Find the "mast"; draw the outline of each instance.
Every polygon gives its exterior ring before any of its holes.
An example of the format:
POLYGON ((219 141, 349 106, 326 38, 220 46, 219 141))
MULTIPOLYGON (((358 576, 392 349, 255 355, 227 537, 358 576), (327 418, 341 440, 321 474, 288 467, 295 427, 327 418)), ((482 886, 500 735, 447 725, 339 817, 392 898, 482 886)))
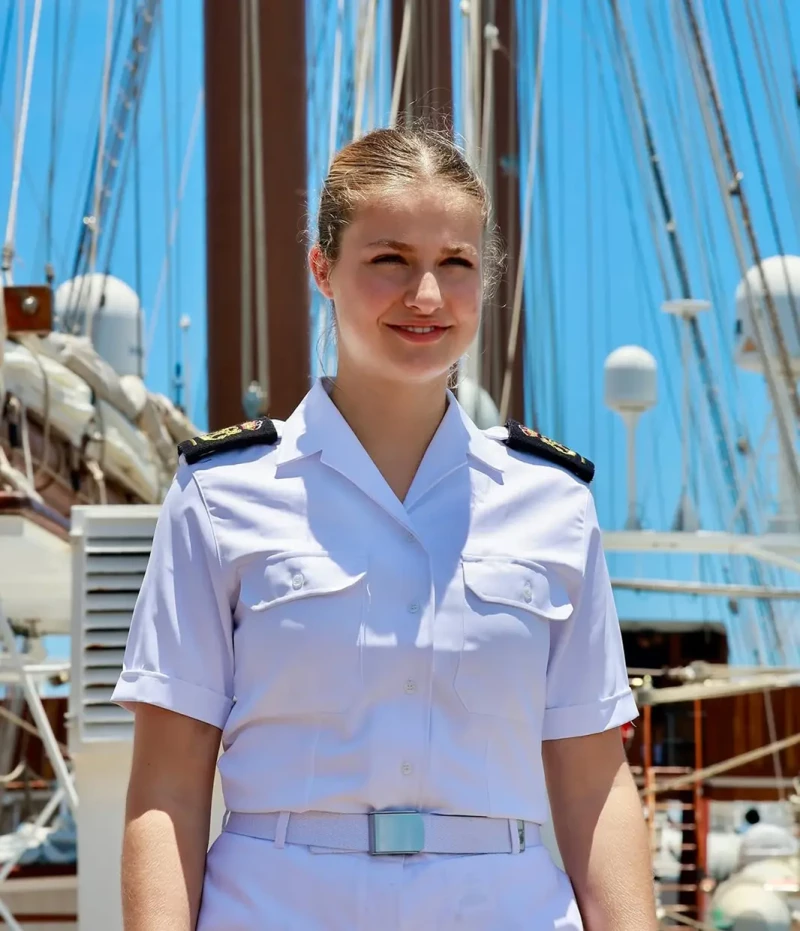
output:
MULTIPOLYGON (((481 110, 489 106, 491 124, 486 135, 493 141, 485 162, 486 180, 492 193, 496 223, 508 254, 506 269, 492 302, 485 308, 479 381, 499 404, 509 331, 520 230, 517 91, 516 82, 517 44, 515 3, 472 0, 478 6, 470 12, 478 15, 480 25, 477 31, 483 41, 485 26, 497 26, 499 49, 495 54, 491 101, 481 100, 481 110)), ((453 125, 452 26, 450 4, 445 2, 429 3, 418 0, 392 0, 393 52, 395 71, 405 11, 410 8, 411 28, 399 112, 413 117, 437 115, 435 121, 453 125)), ((524 321, 514 364, 509 415, 519 419, 524 416, 523 344, 524 321)), ((476 131, 480 131, 481 119, 476 121, 476 131)))
MULTIPOLYGON (((515 3, 497 2, 494 6, 494 24, 498 31, 499 52, 495 54, 494 67, 493 131, 494 147, 489 168, 495 218, 507 255, 506 266, 492 303, 484 309, 484 346, 482 383, 498 404, 501 398, 506 347, 508 343, 520 238, 520 206, 517 71, 517 24, 515 3)), ((524 353, 525 327, 523 318, 512 375, 509 416, 519 420, 524 419, 524 353)))
POLYGON ((411 19, 409 45, 399 108, 400 114, 414 118, 435 116, 434 122, 452 124, 453 106, 453 95, 450 4, 443 1, 431 3, 426 0, 392 0, 392 53, 395 73, 405 11, 409 8, 411 19))
POLYGON ((206 116, 208 404, 209 429, 216 429, 255 415, 243 406, 244 387, 255 380, 267 396, 255 412, 285 419, 309 387, 309 302, 305 236, 306 196, 306 93, 305 4, 300 2, 269 4, 244 0, 234 3, 204 0, 206 116), (244 99, 252 119, 242 121, 244 99), (242 201, 249 205, 243 216, 242 201))

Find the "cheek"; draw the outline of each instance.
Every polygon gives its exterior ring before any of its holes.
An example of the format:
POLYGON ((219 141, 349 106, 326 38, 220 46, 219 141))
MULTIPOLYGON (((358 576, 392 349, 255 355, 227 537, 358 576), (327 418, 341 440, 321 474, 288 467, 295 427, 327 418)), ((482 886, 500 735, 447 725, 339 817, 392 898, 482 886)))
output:
POLYGON ((352 308, 354 316, 363 321, 367 322, 376 320, 385 312, 386 308, 395 304, 403 293, 403 286, 398 276, 367 274, 363 274, 354 277, 351 285, 347 303, 348 309, 352 308))

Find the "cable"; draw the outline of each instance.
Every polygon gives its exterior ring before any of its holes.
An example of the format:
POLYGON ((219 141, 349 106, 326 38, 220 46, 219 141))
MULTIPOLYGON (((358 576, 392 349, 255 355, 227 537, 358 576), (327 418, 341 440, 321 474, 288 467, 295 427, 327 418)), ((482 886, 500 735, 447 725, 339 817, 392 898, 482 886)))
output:
POLYGON ((522 220, 522 230, 509 336, 501 397, 500 410, 501 422, 507 419, 509 410, 512 378, 519 337, 523 294, 523 286, 530 233, 532 206, 540 126, 543 76, 544 71, 549 0, 541 0, 533 110, 531 118, 526 186, 522 220))
POLYGON ((3 36, 2 45, 0 49, 0 108, 2 107, 4 86, 5 84, 5 74, 9 56, 11 35, 12 35, 14 16, 14 0, 7 0, 8 5, 5 28, 3 36))
MULTIPOLYGON (((681 29, 681 34, 689 65, 689 72, 693 80, 711 156, 712 163, 729 225, 740 271, 744 275, 747 270, 747 263, 740 231, 734 215, 724 171, 722 157, 712 123, 710 108, 700 85, 699 67, 690 53, 690 36, 681 29)), ((777 397, 777 386, 771 363, 764 351, 764 344, 757 315, 753 319, 757 346, 769 390, 773 397, 777 397)), ((761 584, 765 572, 764 567, 753 560, 747 561, 751 577, 756 584, 761 584)), ((775 621, 773 608, 770 602, 760 601, 759 606, 768 624, 774 625, 775 621)), ((734 506, 735 510, 728 529, 733 530, 736 520, 737 510, 746 508, 743 495, 739 496, 734 506)), ((756 628, 760 636, 760 629, 756 628)))
MULTIPOLYGON (((586 195, 585 248, 586 274, 586 331, 588 338, 586 343, 587 359, 587 368, 591 393, 596 380, 595 355, 595 320, 594 256, 593 241, 594 216, 593 212, 594 190, 592 175, 592 126, 591 115, 594 111, 591 105, 592 83, 589 78, 589 64, 586 42, 582 44, 583 52, 583 78, 584 174, 586 195)), ((596 456, 596 423, 594 398, 590 395, 589 440, 589 455, 596 456)), ((588 15, 587 0, 582 1, 582 14, 584 25, 588 25, 588 15)))
POLYGON ((2 265, 8 282, 12 281, 12 266, 14 251, 19 191, 21 173, 27 129, 33 73, 35 63, 42 4, 42 0, 35 0, 34 10, 28 49, 21 105, 19 126, 16 138, 14 157, 11 195, 3 251, 2 265))
POLYGON ((265 409, 261 412, 266 414, 271 402, 269 356, 269 331, 267 229, 266 203, 264 174, 265 170, 263 127, 261 52, 259 0, 250 0, 251 32, 251 56, 253 153, 254 165, 253 206, 255 214, 255 233, 254 240, 255 254, 256 314, 257 344, 256 349, 257 376, 265 398, 265 409))
POLYGON ((781 164, 787 189, 795 188, 787 198, 794 224, 795 232, 800 237, 800 161, 797 156, 797 148, 793 145, 792 134, 776 72, 774 57, 769 52, 769 43, 762 10, 759 4, 755 6, 758 29, 753 19, 750 0, 746 0, 745 7, 749 30, 756 56, 759 72, 764 88, 766 101, 774 133, 777 141, 781 164), (776 108, 781 112, 779 117, 776 108))
MULTIPOLYGON (((144 379, 144 325, 142 299, 143 289, 141 200, 141 158, 139 124, 142 87, 141 82, 137 88, 136 98, 132 118, 132 142, 134 153, 134 280, 137 297, 137 373, 140 379, 144 379)), ((134 25, 136 14, 134 9, 134 25)))
MULTIPOLYGON (((782 338, 780 323, 769 284, 764 273, 760 251, 753 227, 747 200, 741 185, 741 175, 736 166, 721 106, 711 73, 707 55, 702 41, 692 0, 683 0, 690 30, 696 46, 700 65, 705 79, 732 182, 731 195, 737 198, 745 231, 753 258, 754 264, 757 268, 771 326, 778 351, 786 388, 795 417, 800 419, 800 401, 795 384, 791 363, 786 346, 782 338)), ((800 495, 800 471, 788 425, 778 416, 779 429, 783 454, 790 466, 796 492, 800 495)), ((776 397, 776 411, 780 410, 780 405, 776 397)))
POLYGON ((114 0, 107 0, 106 39, 102 83, 99 131, 99 155, 95 164, 94 195, 93 202, 91 240, 89 260, 89 272, 94 272, 96 263, 98 239, 100 231, 101 202, 104 162, 106 157, 105 146, 109 88, 111 72, 111 61, 113 34, 114 10, 114 0))
POLYGON ((52 230, 52 220, 54 203, 55 169, 56 171, 55 155, 58 119, 56 105, 58 93, 59 49, 60 27, 60 0, 53 0, 54 22, 51 85, 50 156, 48 170, 48 185, 46 227, 46 276, 51 285, 54 277, 52 262, 53 239, 52 230))
POLYGON ((240 111, 240 173, 241 177, 240 210, 241 225, 240 230, 241 247, 240 260, 240 330, 241 383, 240 387, 242 400, 246 397, 253 379, 252 296, 251 174, 250 131, 252 108, 250 97, 251 90, 249 33, 252 29, 249 4, 240 4, 240 92, 241 96, 240 111))
MULTIPOLYGON (((767 211, 772 232, 780 254, 783 258, 783 266, 796 338, 800 339, 800 316, 785 262, 785 250, 764 161, 763 154, 745 78, 737 41, 730 15, 729 0, 722 0, 722 10, 728 38, 732 53, 740 92, 743 100, 748 127, 751 135, 759 174, 764 192, 767 211)), ((769 97, 769 88, 767 87, 767 97, 769 97)), ((746 8, 749 15, 749 4, 746 8)), ((797 414, 800 418, 800 409, 797 414)))
POLYGON ((800 125, 800 79, 795 52, 796 47, 793 41, 791 23, 788 15, 787 4, 786 0, 780 0, 780 8, 783 26, 782 32, 787 46, 787 52, 792 73, 793 85, 796 106, 795 111, 798 121, 798 125, 800 125))

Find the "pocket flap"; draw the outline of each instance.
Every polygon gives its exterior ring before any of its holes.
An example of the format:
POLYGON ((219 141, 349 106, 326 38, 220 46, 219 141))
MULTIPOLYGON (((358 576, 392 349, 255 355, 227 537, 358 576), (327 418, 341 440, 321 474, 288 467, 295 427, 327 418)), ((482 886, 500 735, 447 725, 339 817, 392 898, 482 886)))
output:
POLYGON ((366 559, 355 559, 349 553, 347 566, 338 562, 326 552, 315 553, 305 553, 279 554, 270 558, 265 565, 258 603, 251 606, 252 610, 264 610, 281 603, 302 598, 345 591, 359 583, 366 576, 366 559))
POLYGON ((463 564, 465 583, 468 589, 482 601, 501 604, 528 611, 549 620, 562 621, 570 617, 573 608, 564 586, 541 566, 534 563, 505 558, 489 557, 464 557, 463 564))

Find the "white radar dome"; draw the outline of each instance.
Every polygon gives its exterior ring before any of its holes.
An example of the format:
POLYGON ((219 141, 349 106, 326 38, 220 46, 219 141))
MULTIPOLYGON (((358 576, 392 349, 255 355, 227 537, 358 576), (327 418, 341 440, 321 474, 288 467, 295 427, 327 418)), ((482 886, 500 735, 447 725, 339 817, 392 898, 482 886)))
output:
POLYGON ((459 402, 469 416, 479 429, 487 429, 500 424, 500 412, 491 396, 487 390, 477 385, 473 379, 467 376, 460 380, 457 392, 459 402))
POLYGON ((738 877, 734 877, 719 886, 712 897, 710 911, 710 919, 712 927, 729 929, 733 931, 790 931, 792 922, 791 913, 788 906, 781 896, 763 886, 760 882, 738 877))
POLYGON ((120 279, 101 273, 93 273, 66 281, 57 288, 54 297, 56 327, 61 328, 68 327, 70 332, 90 337, 95 350, 120 376, 143 374, 141 367, 142 338, 139 299, 135 291, 120 279))
POLYGON ((620 347, 609 354, 604 364, 605 402, 609 408, 619 413, 641 413, 653 407, 657 400, 657 362, 650 352, 639 346, 629 345, 620 347))
POLYGON ((789 857, 798 853, 798 842, 789 829, 778 825, 761 822, 752 826, 743 834, 740 849, 740 864, 745 865, 760 860, 776 857, 789 857))
POLYGON ((768 304, 765 298, 764 280, 772 297, 788 354, 791 360, 795 377, 800 377, 800 256, 787 255, 783 256, 773 256, 762 261, 760 266, 753 266, 738 285, 735 294, 736 320, 736 363, 745 370, 763 374, 763 365, 757 348, 758 344, 753 321, 753 310, 757 310, 766 354, 777 361, 779 356, 770 321, 768 304))

